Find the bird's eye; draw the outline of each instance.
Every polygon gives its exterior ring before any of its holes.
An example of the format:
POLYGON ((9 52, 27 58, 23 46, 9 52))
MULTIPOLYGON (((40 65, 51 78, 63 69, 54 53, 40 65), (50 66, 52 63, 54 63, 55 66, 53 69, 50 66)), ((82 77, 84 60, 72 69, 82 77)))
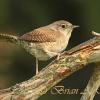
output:
POLYGON ((62 28, 66 28, 66 24, 62 24, 61 26, 62 28))

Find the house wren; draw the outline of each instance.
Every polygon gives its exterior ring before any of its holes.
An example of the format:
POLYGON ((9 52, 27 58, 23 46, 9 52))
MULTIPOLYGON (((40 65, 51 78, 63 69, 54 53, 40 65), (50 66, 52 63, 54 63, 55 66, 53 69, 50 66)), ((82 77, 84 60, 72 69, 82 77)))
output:
POLYGON ((64 20, 59 20, 61 21, 57 21, 50 24, 46 26, 35 29, 30 32, 27 33, 21 36, 17 36, 8 34, 4 34, 0 33, 0 37, 3 38, 4 38, 10 41, 11 42, 15 43, 21 46, 28 52, 32 55, 36 57, 36 75, 38 72, 38 60, 40 60, 44 61, 49 59, 57 55, 58 55, 67 47, 69 39, 70 39, 72 31, 75 28, 79 26, 73 25, 70 23, 64 20))

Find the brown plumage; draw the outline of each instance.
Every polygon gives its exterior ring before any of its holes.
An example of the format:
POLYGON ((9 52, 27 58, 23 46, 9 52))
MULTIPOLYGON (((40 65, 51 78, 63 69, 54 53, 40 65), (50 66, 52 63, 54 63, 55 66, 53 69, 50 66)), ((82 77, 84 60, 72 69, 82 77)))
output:
POLYGON ((57 38, 59 35, 58 36, 59 32, 58 30, 58 32, 51 29, 45 28, 40 28, 36 29, 23 35, 24 36, 19 37, 20 40, 22 40, 30 42, 41 42, 39 43, 44 42, 55 42, 57 38), (58 34, 57 35, 57 33, 58 33, 58 34))

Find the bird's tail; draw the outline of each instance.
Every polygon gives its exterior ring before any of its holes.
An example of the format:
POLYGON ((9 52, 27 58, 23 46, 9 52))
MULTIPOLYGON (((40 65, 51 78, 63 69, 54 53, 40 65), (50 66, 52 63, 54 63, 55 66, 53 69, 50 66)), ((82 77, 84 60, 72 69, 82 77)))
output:
POLYGON ((15 42, 16 43, 18 39, 18 37, 19 36, 10 34, 0 33, 0 39, 2 39, 6 40, 10 42, 15 42))

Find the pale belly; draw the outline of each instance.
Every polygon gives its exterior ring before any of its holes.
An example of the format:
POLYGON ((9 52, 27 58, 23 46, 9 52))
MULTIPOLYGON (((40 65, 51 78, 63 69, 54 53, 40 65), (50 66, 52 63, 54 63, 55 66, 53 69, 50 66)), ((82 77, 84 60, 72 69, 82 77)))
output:
POLYGON ((59 53, 61 52, 66 48, 67 44, 64 40, 65 43, 62 44, 61 42, 55 42, 49 43, 51 42, 41 43, 29 43, 23 42, 21 43, 25 45, 21 45, 24 47, 26 51, 30 53, 30 54, 34 56, 39 60, 47 60, 55 56, 59 53))

